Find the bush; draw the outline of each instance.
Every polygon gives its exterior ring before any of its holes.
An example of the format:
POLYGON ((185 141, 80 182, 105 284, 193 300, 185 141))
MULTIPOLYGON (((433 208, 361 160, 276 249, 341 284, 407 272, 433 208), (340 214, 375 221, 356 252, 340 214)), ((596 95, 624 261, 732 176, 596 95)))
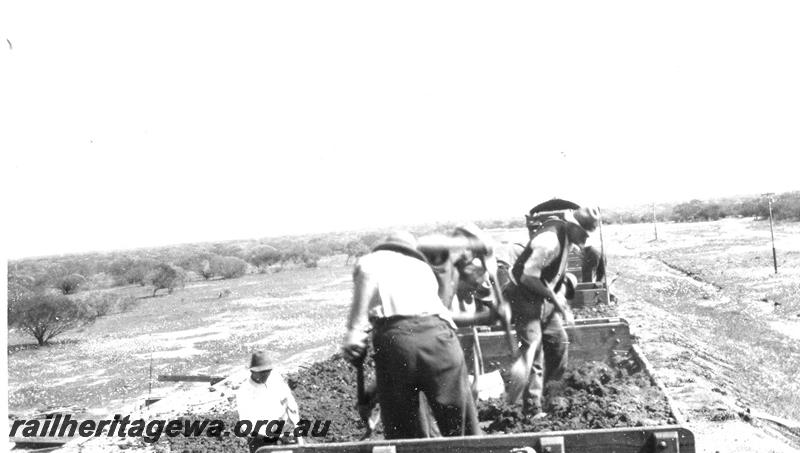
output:
POLYGON ((345 249, 347 256, 345 265, 349 264, 351 258, 357 258, 366 254, 369 253, 370 249, 367 244, 361 241, 355 240, 348 242, 345 249))
POLYGON ((124 278, 125 283, 130 284, 137 284, 141 286, 144 286, 148 284, 153 273, 157 269, 158 263, 152 260, 146 259, 142 259, 140 260, 136 260, 125 273, 124 278))
POLYGON ((148 277, 148 281, 154 286, 153 297, 159 289, 167 289, 168 293, 171 294, 175 288, 182 287, 185 283, 185 272, 179 267, 164 263, 160 263, 153 270, 148 277))
POLYGON ((115 313, 122 313, 127 311, 135 305, 137 301, 135 297, 131 296, 122 296, 112 293, 105 292, 90 294, 78 302, 86 306, 86 309, 91 311, 96 317, 100 317, 115 313))
POLYGON ((263 245, 252 250, 248 255, 248 261, 252 264, 260 269, 279 263, 283 258, 283 254, 274 247, 267 245, 263 245))
POLYGON ((76 274, 71 274, 66 276, 58 278, 55 283, 55 287, 63 293, 61 294, 67 295, 76 293, 86 280, 82 275, 76 274))
POLYGON ((225 243, 217 243, 212 246, 212 252, 217 255, 222 256, 230 256, 241 257, 243 254, 243 248, 237 244, 225 243))
POLYGON ((318 267, 318 263, 321 256, 314 252, 308 251, 302 255, 301 258, 303 265, 307 268, 314 268, 318 267))
POLYGON ((93 310, 89 310, 86 305, 78 303, 63 295, 39 293, 23 300, 16 304, 9 318, 9 324, 19 327, 23 331, 33 336, 40 346, 46 344, 55 337, 69 330, 94 322, 96 316, 93 310))
POLYGON ((105 272, 100 272, 93 275, 89 276, 84 284, 85 288, 97 289, 112 288, 115 284, 115 279, 111 276, 105 272))
POLYGON ((211 271, 214 275, 219 276, 224 279, 237 278, 246 274, 248 265, 245 261, 237 257, 229 256, 214 257, 210 263, 210 267, 211 271))
POLYGON ((113 277, 115 285, 122 285, 128 283, 126 275, 135 263, 130 257, 123 257, 114 260, 108 267, 108 273, 113 277))

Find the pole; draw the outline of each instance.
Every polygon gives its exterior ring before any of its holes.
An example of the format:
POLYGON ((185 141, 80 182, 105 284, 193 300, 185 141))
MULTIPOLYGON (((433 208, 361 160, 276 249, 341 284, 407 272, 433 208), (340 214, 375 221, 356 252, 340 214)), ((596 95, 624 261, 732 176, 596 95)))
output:
POLYGON ((610 292, 608 284, 607 277, 609 271, 607 265, 604 246, 604 242, 602 230, 602 223, 603 216, 598 206, 599 220, 598 224, 601 247, 601 255, 600 259, 602 260, 604 272, 603 273, 603 285, 605 289, 606 298, 605 302, 607 305, 610 304, 610 292))
POLYGON ((655 203, 652 204, 652 209, 653 225, 654 229, 655 241, 658 241, 657 227, 656 224, 656 218, 655 203))
POLYGON ((773 261, 775 274, 779 273, 778 272, 777 264, 776 251, 774 241, 773 223, 772 204, 772 197, 771 194, 768 198, 769 214, 770 223, 770 227, 772 246, 773 261))
POLYGON ((150 355, 149 374, 149 384, 148 395, 150 396, 152 392, 152 367, 153 363, 152 358, 152 352, 150 355))

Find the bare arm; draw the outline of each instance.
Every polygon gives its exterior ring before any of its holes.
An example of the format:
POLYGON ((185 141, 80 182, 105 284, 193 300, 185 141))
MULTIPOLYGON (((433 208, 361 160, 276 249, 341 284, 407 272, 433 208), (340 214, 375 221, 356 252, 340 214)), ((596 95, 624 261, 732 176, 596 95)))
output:
POLYGON ((375 284, 366 272, 362 269, 360 265, 356 264, 353 275, 354 286, 353 299, 347 324, 347 332, 343 343, 342 350, 346 358, 352 362, 362 359, 366 349, 366 343, 368 336, 368 332, 370 325, 368 318, 368 314, 369 304, 376 290, 375 284))

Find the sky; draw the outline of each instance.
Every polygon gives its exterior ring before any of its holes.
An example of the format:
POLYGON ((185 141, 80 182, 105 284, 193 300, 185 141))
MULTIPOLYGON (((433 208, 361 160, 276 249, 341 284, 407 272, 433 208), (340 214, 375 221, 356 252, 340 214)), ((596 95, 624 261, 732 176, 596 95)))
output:
POLYGON ((600 207, 799 190, 795 157, 800 149, 800 7, 797 1, 546 2, 432 1, 377 2, 373 1, 13 1, 0 4, 0 136, 3 222, 2 247, 7 258, 365 228, 430 221, 456 221, 519 216, 540 201, 556 196, 600 207))

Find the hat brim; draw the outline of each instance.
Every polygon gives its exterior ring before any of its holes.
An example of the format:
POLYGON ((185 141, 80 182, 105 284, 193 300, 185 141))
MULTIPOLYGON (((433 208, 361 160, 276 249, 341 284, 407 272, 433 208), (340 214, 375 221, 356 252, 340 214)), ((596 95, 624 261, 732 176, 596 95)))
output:
POLYGON ((405 244, 397 242, 388 241, 383 243, 379 244, 373 248, 373 251, 386 250, 392 251, 404 254, 421 260, 427 263, 427 260, 423 254, 419 250, 412 248, 405 244))
POLYGON ((557 198, 553 198, 537 205, 530 209, 529 214, 532 215, 536 213, 541 212, 563 210, 573 210, 581 208, 579 205, 570 201, 565 200, 557 198))
POLYGON ((271 365, 260 365, 262 366, 250 367, 249 366, 249 370, 253 372, 258 372, 272 370, 274 367, 271 365))

